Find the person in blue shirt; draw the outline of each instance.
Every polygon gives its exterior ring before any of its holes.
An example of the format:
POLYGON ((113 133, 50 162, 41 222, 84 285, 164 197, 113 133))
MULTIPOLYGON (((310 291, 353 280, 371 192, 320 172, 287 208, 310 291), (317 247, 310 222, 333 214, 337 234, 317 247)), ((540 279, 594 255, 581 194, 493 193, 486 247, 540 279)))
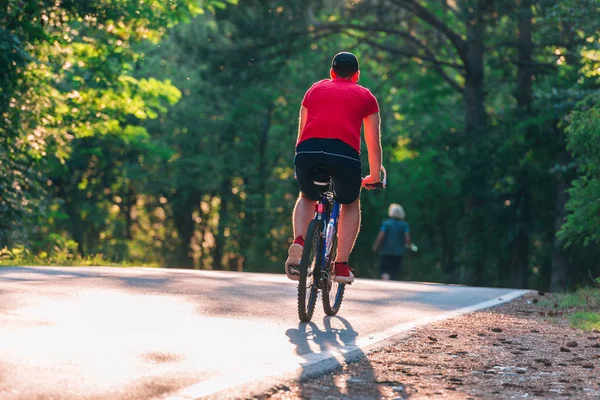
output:
POLYGON ((398 204, 390 204, 388 212, 389 219, 385 220, 382 224, 373 246, 373 252, 376 253, 380 248, 381 252, 380 264, 381 278, 387 280, 398 280, 402 262, 406 248, 411 247, 411 241, 409 231, 409 225, 405 220, 406 215, 402 207, 398 204))

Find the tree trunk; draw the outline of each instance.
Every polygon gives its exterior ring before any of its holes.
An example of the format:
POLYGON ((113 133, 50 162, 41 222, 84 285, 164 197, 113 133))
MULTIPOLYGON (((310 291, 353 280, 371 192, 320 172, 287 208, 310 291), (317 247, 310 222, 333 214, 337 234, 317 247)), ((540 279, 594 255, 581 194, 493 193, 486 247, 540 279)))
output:
POLYGON ((529 244, 529 236, 525 230, 521 227, 518 231, 517 235, 513 241, 512 245, 511 262, 511 278, 512 286, 518 288, 528 288, 528 266, 529 244))
POLYGON ((194 267, 194 262, 190 246, 195 227, 192 217, 193 212, 198 206, 201 196, 197 193, 186 193, 184 189, 180 189, 175 195, 173 199, 173 218, 180 239, 180 243, 175 254, 175 264, 171 267, 182 268, 188 268, 190 269, 194 267))
MULTIPOLYGON (((529 257, 529 246, 530 240, 528 231, 531 224, 530 205, 530 194, 528 174, 526 170, 522 170, 517 173, 517 197, 513 205, 516 214, 515 223, 516 230, 511 246, 512 247, 510 268, 511 272, 511 283, 513 287, 524 288, 528 287, 529 257)), ((519 0, 517 9, 518 31, 517 64, 517 82, 515 96, 517 103, 517 116, 520 120, 530 118, 532 103, 532 53, 533 49, 532 38, 532 0, 519 0)), ((529 143, 528 139, 531 135, 531 128, 527 127, 524 132, 525 142, 529 143)))
POLYGON ((133 241, 133 233, 132 229, 134 224, 134 220, 132 217, 133 213, 132 211, 136 204, 137 200, 137 196, 135 190, 131 181, 128 181, 127 186, 126 194, 123 200, 122 212, 125 218, 126 223, 125 226, 126 232, 126 237, 129 241, 133 241))
MULTIPOLYGON (((268 148, 268 137, 272 122, 273 104, 270 104, 265 112, 265 117, 256 151, 258 157, 256 174, 251 177, 246 177, 245 183, 251 192, 246 201, 245 206, 245 214, 243 226, 243 235, 241 235, 241 242, 243 246, 247 246, 254 251, 246 254, 256 253, 259 245, 255 239, 257 232, 263 232, 260 226, 265 211, 266 199, 266 184, 269 172, 267 152, 268 148)), ((244 258, 244 263, 249 259, 244 258)), ((249 260, 252 262, 252 256, 249 260)))
POLYGON ((484 219, 478 209, 483 200, 481 192, 485 187, 485 164, 488 160, 480 154, 481 147, 479 143, 483 141, 485 134, 486 115, 484 102, 485 98, 484 87, 484 45, 485 23, 483 13, 485 0, 477 0, 473 5, 466 21, 467 49, 465 60, 465 80, 463 96, 465 111, 465 130, 467 145, 467 162, 469 162, 466 185, 467 194, 464 205, 466 213, 467 225, 463 243, 461 270, 461 277, 471 276, 470 283, 477 285, 484 284, 484 276, 485 254, 481 231, 484 226, 484 219), (466 267, 473 270, 467 275, 466 267))
POLYGON ((265 113, 265 118, 258 149, 259 156, 258 167, 258 189, 257 193, 259 196, 259 202, 257 210, 257 214, 259 217, 263 215, 266 203, 265 199, 266 193, 267 163, 268 134, 271 126, 273 107, 271 103, 265 113))
POLYGON ((440 229, 442 249, 442 262, 445 281, 449 283, 456 283, 458 278, 456 269, 454 252, 455 246, 456 225, 454 223, 444 220, 438 221, 438 226, 443 228, 440 229))
POLYGON ((231 180, 227 178, 222 181, 219 197, 220 197, 219 216, 217 231, 215 237, 215 245, 213 249, 213 270, 223 270, 223 260, 225 240, 225 228, 227 227, 229 218, 229 203, 231 191, 231 180))
POLYGON ((517 59, 518 66, 517 77, 516 99, 520 110, 525 113, 531 112, 532 92, 532 77, 533 73, 532 66, 532 54, 533 50, 532 35, 533 26, 532 21, 532 0, 519 0, 518 19, 518 36, 517 59))
POLYGON ((467 137, 471 145, 474 145, 478 136, 483 133, 486 120, 486 116, 484 104, 485 97, 484 90, 484 45, 485 23, 482 10, 484 0, 478 0, 470 17, 466 22, 467 42, 467 50, 465 68, 464 102, 465 104, 465 127, 467 137))
POLYGON ((78 212, 78 207, 70 200, 74 197, 63 197, 65 200, 65 210, 69 218, 71 235, 74 241, 78 243, 77 252, 78 250, 79 255, 83 257, 87 254, 86 250, 87 250, 84 242, 85 240, 82 226, 82 222, 80 216, 78 212))
MULTIPOLYGON (((557 183, 556 200, 556 213, 554 223, 554 237, 553 248, 552 265, 551 269, 552 273, 550 284, 550 291, 557 292, 566 291, 568 284, 567 278, 568 276, 568 261, 567 252, 564 248, 564 242, 555 235, 561 228, 566 216, 566 211, 565 206, 568 199, 568 194, 567 190, 570 185, 570 182, 565 174, 561 174, 557 183)), ((569 154, 565 151, 559 156, 559 163, 566 164, 569 160, 569 154)))

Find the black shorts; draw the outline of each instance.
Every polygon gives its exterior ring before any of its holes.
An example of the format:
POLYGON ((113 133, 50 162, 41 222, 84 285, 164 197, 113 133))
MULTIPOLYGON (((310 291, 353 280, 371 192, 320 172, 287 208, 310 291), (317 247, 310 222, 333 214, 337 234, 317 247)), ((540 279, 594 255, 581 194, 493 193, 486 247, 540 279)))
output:
POLYGON ((329 172, 332 182, 333 190, 336 201, 342 204, 351 204, 359 197, 361 186, 361 163, 358 152, 351 146, 340 140, 334 139, 324 139, 312 138, 298 144, 294 161, 296 177, 299 183, 301 192, 308 198, 317 201, 328 187, 313 184, 315 180, 322 181, 324 177, 317 172, 318 167, 323 167, 329 172))

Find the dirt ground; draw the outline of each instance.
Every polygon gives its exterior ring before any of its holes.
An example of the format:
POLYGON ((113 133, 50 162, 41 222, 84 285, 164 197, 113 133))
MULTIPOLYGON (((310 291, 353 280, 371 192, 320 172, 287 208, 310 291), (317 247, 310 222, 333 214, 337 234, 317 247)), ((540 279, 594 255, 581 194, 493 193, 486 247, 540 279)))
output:
POLYGON ((393 344, 369 354, 363 360, 343 365, 342 369, 322 377, 299 382, 288 382, 254 398, 258 400, 313 399, 333 400, 340 399, 559 399, 567 398, 584 399, 600 399, 600 331, 585 332, 571 328, 562 312, 540 308, 536 303, 549 295, 531 294, 504 305, 419 328, 400 338, 393 344))

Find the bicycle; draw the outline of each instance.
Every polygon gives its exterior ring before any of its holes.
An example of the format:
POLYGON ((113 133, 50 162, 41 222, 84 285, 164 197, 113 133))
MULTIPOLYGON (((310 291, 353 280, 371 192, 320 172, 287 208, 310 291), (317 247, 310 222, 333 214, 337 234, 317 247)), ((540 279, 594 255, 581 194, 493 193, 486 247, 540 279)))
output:
MULTIPOLYGON (((323 308, 326 315, 333 316, 338 313, 343 299, 346 283, 335 282, 331 274, 337 251, 337 228, 340 212, 340 204, 334 200, 329 172, 324 168, 319 168, 314 172, 318 179, 314 180, 314 184, 327 187, 321 198, 317 203, 315 209, 315 215, 308 227, 299 268, 298 301, 298 311, 300 321, 307 322, 311 320, 317 300, 318 292, 321 291, 322 295, 323 308)), ((368 184, 368 188, 386 188, 386 171, 382 166, 383 180, 375 184, 368 184)))

